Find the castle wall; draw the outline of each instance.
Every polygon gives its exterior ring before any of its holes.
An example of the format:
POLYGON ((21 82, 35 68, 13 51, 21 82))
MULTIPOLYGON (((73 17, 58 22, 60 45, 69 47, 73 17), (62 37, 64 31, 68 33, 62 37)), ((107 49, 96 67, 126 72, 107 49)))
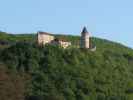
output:
POLYGON ((85 37, 85 48, 90 48, 90 44, 89 41, 90 43, 89 38, 90 38, 89 35, 85 37))

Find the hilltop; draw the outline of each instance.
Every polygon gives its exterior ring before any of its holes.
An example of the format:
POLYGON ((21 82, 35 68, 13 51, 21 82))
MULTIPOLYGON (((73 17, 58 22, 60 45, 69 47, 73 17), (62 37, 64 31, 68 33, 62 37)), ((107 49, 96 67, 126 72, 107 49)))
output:
POLYGON ((91 43, 96 45, 97 49, 94 53, 86 49, 80 49, 75 47, 79 45, 79 36, 61 35, 54 35, 59 38, 64 38, 72 42, 73 45, 74 46, 68 49, 64 49, 58 46, 47 45, 44 47, 39 47, 36 43, 36 35, 32 34, 14 35, 1 32, 0 35, 0 41, 6 42, 5 44, 1 43, 0 58, 0 70, 1 68, 0 77, 0 94, 1 92, 0 100, 24 100, 24 98, 27 100, 132 100, 133 96, 133 66, 132 68, 133 62, 133 50, 121 44, 110 41, 103 39, 101 39, 94 37, 91 38, 91 43), (6 90, 11 89, 11 92, 6 90))

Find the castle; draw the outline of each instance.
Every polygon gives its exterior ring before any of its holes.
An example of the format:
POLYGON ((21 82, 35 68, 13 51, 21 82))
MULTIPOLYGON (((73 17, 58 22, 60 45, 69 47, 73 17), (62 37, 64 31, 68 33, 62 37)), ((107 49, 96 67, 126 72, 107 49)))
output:
POLYGON ((71 42, 65 41, 67 40, 55 38, 52 34, 45 32, 38 32, 37 35, 37 40, 39 45, 43 45, 50 44, 55 45, 59 45, 64 48, 66 48, 71 45, 71 42))
MULTIPOLYGON (((37 41, 39 45, 44 45, 48 44, 59 45, 64 48, 66 48, 70 46, 71 46, 71 42, 67 41, 63 39, 59 39, 54 37, 52 34, 45 32, 38 32, 37 35, 37 41)), ((85 48, 90 49, 90 35, 87 30, 86 27, 84 27, 81 33, 80 44, 80 48, 85 48)))

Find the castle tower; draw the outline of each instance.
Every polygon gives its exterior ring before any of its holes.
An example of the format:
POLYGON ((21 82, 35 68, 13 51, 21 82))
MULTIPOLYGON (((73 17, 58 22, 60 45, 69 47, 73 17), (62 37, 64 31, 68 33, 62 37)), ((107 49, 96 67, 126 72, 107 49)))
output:
POLYGON ((81 41, 80 47, 83 48, 90 48, 90 36, 86 28, 87 27, 84 27, 81 33, 81 39, 80 43, 81 41))

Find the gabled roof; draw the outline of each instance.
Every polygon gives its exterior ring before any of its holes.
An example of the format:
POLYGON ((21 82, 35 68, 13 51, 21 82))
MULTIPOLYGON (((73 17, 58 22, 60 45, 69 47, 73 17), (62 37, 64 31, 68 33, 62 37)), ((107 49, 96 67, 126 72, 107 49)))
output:
POLYGON ((53 35, 47 32, 38 31, 38 32, 36 33, 41 34, 51 35, 53 35))

